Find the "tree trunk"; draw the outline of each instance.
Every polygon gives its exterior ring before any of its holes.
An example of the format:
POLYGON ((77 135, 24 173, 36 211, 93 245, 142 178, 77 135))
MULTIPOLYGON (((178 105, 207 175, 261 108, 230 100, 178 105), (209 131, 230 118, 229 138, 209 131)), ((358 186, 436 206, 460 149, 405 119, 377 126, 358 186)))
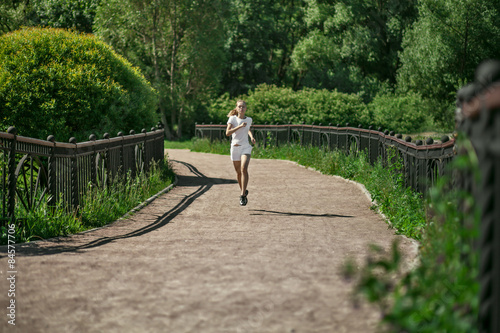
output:
POLYGON ((167 140, 172 140, 172 134, 169 128, 164 105, 164 100, 161 96, 160 98, 159 105, 160 114, 162 123, 164 124, 164 130, 165 136, 167 140))
MULTIPOLYGON (((152 45, 153 62, 154 66, 155 75, 155 79, 158 84, 161 82, 160 71, 158 63, 157 40, 156 41, 157 34, 159 15, 159 6, 158 1, 155 1, 155 5, 153 17, 152 45)), ((160 96, 158 108, 159 106, 161 121, 163 122, 165 135, 168 140, 172 140, 172 135, 170 130, 168 124, 166 116, 163 97, 160 96)))
POLYGON ((179 139, 182 138, 182 119, 183 107, 181 107, 179 111, 178 120, 178 122, 177 135, 179 139))
POLYGON ((171 56, 170 77, 170 81, 171 103, 171 117, 172 125, 175 124, 176 119, 175 84, 175 65, 177 49, 178 32, 177 29, 177 5, 175 0, 173 3, 173 17, 171 18, 172 34, 172 52, 171 56))

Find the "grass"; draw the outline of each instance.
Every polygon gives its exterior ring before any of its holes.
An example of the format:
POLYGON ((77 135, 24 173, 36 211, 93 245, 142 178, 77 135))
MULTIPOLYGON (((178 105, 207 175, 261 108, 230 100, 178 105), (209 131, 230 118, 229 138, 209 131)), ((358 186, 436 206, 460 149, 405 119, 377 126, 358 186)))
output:
MULTIPOLYGON (((16 216, 22 216, 23 226, 15 228, 15 235, 16 243, 28 242, 35 240, 67 235, 106 225, 118 219, 142 202, 171 184, 174 178, 173 172, 167 160, 153 164, 148 174, 140 174, 136 177, 124 176, 115 178, 111 183, 103 187, 90 184, 77 210, 70 209, 64 205, 62 200, 54 207, 48 207, 46 200, 42 200, 40 205, 37 209, 27 212, 20 204, 16 208, 16 216)), ((7 244, 8 230, 4 225, 1 230, 1 244, 7 244)))
POLYGON ((175 141, 165 140, 164 147, 166 149, 191 149, 193 140, 189 140, 183 139, 185 140, 181 140, 175 141))

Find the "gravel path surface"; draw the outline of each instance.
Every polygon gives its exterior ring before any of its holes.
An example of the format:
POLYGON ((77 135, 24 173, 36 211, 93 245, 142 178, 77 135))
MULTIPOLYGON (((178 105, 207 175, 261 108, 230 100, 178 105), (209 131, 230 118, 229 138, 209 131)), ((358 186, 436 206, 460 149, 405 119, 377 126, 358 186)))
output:
POLYGON ((107 227, 67 237, 16 246, 15 315, 15 328, 8 324, 9 286, 6 247, 0 247, 0 306, 3 310, 0 332, 215 332, 279 332, 288 333, 333 332, 375 332, 380 315, 375 309, 365 304, 354 308, 351 299, 352 284, 341 279, 340 268, 346 258, 353 257, 361 261, 372 242, 388 249, 394 239, 399 238, 401 248, 409 259, 416 254, 416 242, 395 235, 379 215, 370 208, 371 203, 359 186, 338 177, 327 176, 286 161, 252 159, 250 166, 249 201, 246 207, 239 207, 239 191, 230 157, 178 150, 167 150, 179 177, 177 186, 131 217, 118 221, 107 227))

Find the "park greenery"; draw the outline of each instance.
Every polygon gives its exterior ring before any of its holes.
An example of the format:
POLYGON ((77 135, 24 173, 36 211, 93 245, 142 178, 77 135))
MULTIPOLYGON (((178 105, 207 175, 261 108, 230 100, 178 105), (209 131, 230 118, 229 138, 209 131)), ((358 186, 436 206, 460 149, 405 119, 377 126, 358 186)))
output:
POLYGON ((74 34, 66 30, 50 28, 29 28, 15 31, 0 37, 0 104, 2 108, 0 123, 4 128, 14 125, 20 135, 44 139, 49 135, 54 135, 58 141, 67 141, 71 137, 86 141, 91 133, 103 135, 105 131, 115 136, 119 131, 128 132, 133 129, 139 132, 143 128, 149 128, 158 121, 156 111, 157 93, 138 70, 104 43, 91 35, 74 34))
MULTIPOLYGON (((372 126, 404 133, 432 130, 449 132, 453 131, 456 90, 472 80, 478 63, 500 55, 500 8, 497 0, 279 0, 157 0, 146 2, 131 0, 3 0, 0 7, 0 131, 15 125, 20 135, 44 139, 52 133, 59 142, 72 137, 85 141, 90 133, 100 134, 148 128, 161 119, 168 140, 193 136, 195 122, 225 123, 227 114, 239 99, 247 100, 250 114, 256 123, 312 123, 372 126)), ((289 159, 329 174, 334 174, 363 183, 377 203, 373 206, 385 214, 397 232, 420 241, 419 266, 408 272, 401 272, 398 250, 384 256, 381 249, 374 249, 374 256, 358 272, 355 264, 345 266, 346 278, 356 280, 358 289, 379 305, 389 331, 408 332, 474 332, 478 309, 477 254, 473 246, 477 231, 477 212, 457 210, 457 202, 465 202, 467 207, 475 207, 468 194, 451 192, 447 177, 425 197, 404 187, 399 176, 400 165, 396 162, 387 167, 383 160, 371 166, 362 155, 354 157, 310 147, 288 146, 254 150, 254 157, 289 159)), ((111 188, 90 188, 81 209, 70 214, 63 205, 55 208, 43 206, 30 214, 18 239, 24 241, 73 233, 113 221, 149 195, 165 187, 168 165, 163 165, 147 177, 117 180, 111 188)), ((193 140, 193 150, 227 153, 227 144, 193 140)), ((456 159, 456 168, 474 168, 474 158, 456 159)))
MULTIPOLYGON (((352 297, 355 305, 361 295, 379 307, 382 320, 382 331, 393 332, 477 332, 477 319, 479 307, 478 254, 474 247, 479 231, 479 215, 471 195, 454 189, 452 185, 453 180, 450 173, 441 178, 426 196, 404 186, 401 172, 402 162, 389 153, 386 161, 378 160, 373 166, 363 154, 348 155, 340 151, 329 151, 319 147, 293 145, 254 147, 251 158, 269 158, 290 160, 328 175, 337 175, 363 184, 372 197, 373 209, 382 213, 396 232, 419 241, 418 263, 409 270, 402 265, 403 259, 396 242, 389 251, 373 245, 370 255, 363 264, 348 259, 342 269, 346 283, 354 283, 356 292, 352 297), (470 209, 457 210, 459 205, 470 209)), ((183 147, 195 151, 222 154, 229 154, 228 143, 195 138, 183 147)), ((456 158, 451 167, 457 171, 477 175, 477 160, 472 149, 468 149, 468 154, 456 158)), ((459 142, 466 142, 465 138, 460 138, 459 142)))
MULTIPOLYGON (((238 98, 252 97, 249 107, 265 121, 280 122, 296 121, 371 125, 399 132, 434 130, 451 132, 454 126, 453 115, 456 90, 473 79, 474 71, 479 63, 500 53, 500 14, 497 0, 413 0, 409 1, 339 0, 258 0, 157 0, 149 2, 129 0, 4 0, 0 6, 0 35, 28 26, 63 28, 94 35, 140 70, 158 94, 154 109, 164 124, 167 139, 193 136, 195 122, 218 122, 231 103, 222 103, 227 99, 234 102, 238 98), (326 99, 326 105, 320 109, 319 98, 308 105, 304 100, 300 108, 289 107, 280 100, 257 100, 263 90, 270 90, 269 98, 319 96, 326 99), (367 114, 351 114, 346 118, 346 110, 368 110, 367 114), (349 107, 343 108, 343 102, 333 104, 333 100, 348 101, 349 107)), ((34 109, 42 106, 41 101, 29 99, 27 103, 34 109)))

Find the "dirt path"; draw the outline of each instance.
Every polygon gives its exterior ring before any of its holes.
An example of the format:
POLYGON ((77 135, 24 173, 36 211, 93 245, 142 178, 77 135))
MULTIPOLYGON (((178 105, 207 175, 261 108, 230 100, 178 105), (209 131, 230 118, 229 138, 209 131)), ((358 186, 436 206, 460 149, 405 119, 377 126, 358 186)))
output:
MULTIPOLYGON (((369 209, 370 203, 359 187, 336 177, 326 176, 285 161, 253 159, 250 166, 249 204, 243 208, 239 206, 238 189, 229 157, 169 149, 169 155, 179 176, 178 186, 130 218, 118 221, 108 227, 69 237, 17 246, 15 291, 16 295, 16 332, 218 332, 282 332, 286 333, 335 332, 374 332, 379 318, 377 311, 366 305, 354 309, 350 300, 351 285, 339 278, 340 266, 349 255, 361 259, 366 253, 368 244, 375 243, 388 248, 394 238, 401 238, 402 249, 410 255, 415 251, 415 243, 394 234, 380 216, 369 209)), ((7 322, 8 290, 6 249, 2 246, 0 254, 1 332, 15 331, 7 322)))

